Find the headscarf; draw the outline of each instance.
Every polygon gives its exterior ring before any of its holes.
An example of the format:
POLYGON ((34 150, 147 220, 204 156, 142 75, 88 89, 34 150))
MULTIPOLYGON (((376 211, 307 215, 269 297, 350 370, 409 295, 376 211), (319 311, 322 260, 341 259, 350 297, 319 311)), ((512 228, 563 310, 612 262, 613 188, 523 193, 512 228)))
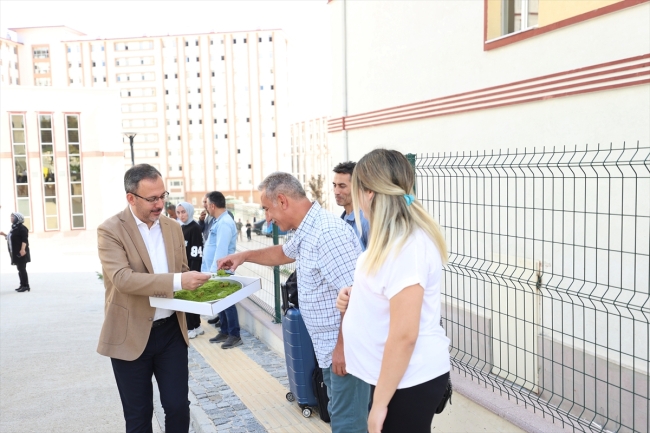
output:
POLYGON ((12 230, 16 225, 21 224, 24 222, 24 217, 21 213, 17 212, 12 212, 11 215, 14 216, 14 221, 12 225, 12 230))
POLYGON ((13 258, 12 244, 11 242, 12 234, 12 233, 15 227, 24 222, 24 217, 21 213, 17 212, 13 212, 10 214, 14 217, 14 221, 12 224, 11 230, 7 234, 6 238, 8 243, 9 251, 13 258))
POLYGON ((177 204, 177 207, 180 206, 184 208, 188 215, 188 219, 186 223, 182 222, 179 217, 178 221, 182 224, 180 225, 185 225, 190 223, 195 220, 194 219, 194 206, 188 202, 182 201, 177 204))

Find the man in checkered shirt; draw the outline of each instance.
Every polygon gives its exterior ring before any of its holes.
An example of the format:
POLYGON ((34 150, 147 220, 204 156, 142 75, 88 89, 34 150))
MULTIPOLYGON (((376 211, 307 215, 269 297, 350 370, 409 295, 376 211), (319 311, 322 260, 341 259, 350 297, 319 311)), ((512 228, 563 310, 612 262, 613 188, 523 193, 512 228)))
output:
POLYGON ((331 418, 331 425, 333 433, 367 433, 367 420, 370 391, 369 385, 346 372, 342 336, 340 331, 341 317, 335 306, 338 290, 352 285, 357 258, 362 253, 358 238, 349 225, 341 219, 320 207, 318 202, 310 202, 300 182, 291 173, 275 172, 268 176, 260 185, 262 207, 265 211, 267 221, 274 221, 280 230, 296 230, 292 238, 285 244, 257 250, 250 250, 230 255, 218 261, 218 268, 234 270, 244 262, 273 266, 297 262, 298 294, 300 310, 313 344, 319 365, 323 370, 323 376, 330 399, 328 408, 331 418))

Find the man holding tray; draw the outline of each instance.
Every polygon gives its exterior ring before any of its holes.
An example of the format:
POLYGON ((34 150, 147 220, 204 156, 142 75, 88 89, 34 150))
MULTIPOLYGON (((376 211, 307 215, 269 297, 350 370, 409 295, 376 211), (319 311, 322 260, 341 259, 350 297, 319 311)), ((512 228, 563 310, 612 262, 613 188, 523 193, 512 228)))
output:
POLYGON ((161 215, 168 195, 160 172, 150 164, 139 164, 125 172, 124 183, 128 205, 124 210, 106 220, 98 228, 98 248, 104 279, 105 291, 105 318, 97 351, 102 355, 110 357, 123 408, 127 432, 152 432, 153 402, 152 375, 156 377, 165 414, 165 432, 188 432, 190 422, 188 395, 188 336, 185 313, 150 307, 149 296, 173 298, 173 292, 183 289, 195 290, 209 279, 209 275, 194 271, 189 271, 181 226, 175 221, 161 215))
POLYGON ((267 222, 274 222, 282 231, 295 230, 293 236, 284 245, 246 251, 230 255, 218 261, 218 268, 233 271, 244 262, 273 266, 296 262, 300 311, 314 346, 315 353, 330 397, 329 411, 333 433, 367 433, 367 421, 370 386, 346 371, 342 336, 340 330, 341 316, 336 307, 336 301, 339 290, 352 285, 357 258, 362 252, 358 237, 346 222, 320 207, 318 201, 310 202, 300 182, 289 173, 276 172, 269 175, 258 188, 261 192, 261 203, 266 215, 267 222))

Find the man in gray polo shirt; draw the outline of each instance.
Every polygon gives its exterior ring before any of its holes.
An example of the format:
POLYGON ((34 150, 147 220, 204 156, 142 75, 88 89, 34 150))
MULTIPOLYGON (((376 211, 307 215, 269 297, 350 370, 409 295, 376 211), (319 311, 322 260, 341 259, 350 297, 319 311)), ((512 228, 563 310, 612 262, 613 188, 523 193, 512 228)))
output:
POLYGON ((361 247, 357 236, 346 222, 320 207, 318 202, 310 202, 300 182, 291 173, 275 172, 268 176, 258 188, 261 192, 261 203, 268 221, 274 221, 282 231, 295 230, 291 239, 281 246, 275 246, 257 250, 250 250, 230 255, 218 261, 218 268, 234 270, 244 262, 272 266, 296 262, 300 310, 314 347, 319 366, 323 369, 323 375, 330 399, 328 408, 331 418, 331 425, 333 433, 367 433, 368 400, 370 392, 369 385, 346 372, 342 336, 340 331, 341 317, 335 305, 339 290, 352 285, 357 258, 361 253, 361 247))

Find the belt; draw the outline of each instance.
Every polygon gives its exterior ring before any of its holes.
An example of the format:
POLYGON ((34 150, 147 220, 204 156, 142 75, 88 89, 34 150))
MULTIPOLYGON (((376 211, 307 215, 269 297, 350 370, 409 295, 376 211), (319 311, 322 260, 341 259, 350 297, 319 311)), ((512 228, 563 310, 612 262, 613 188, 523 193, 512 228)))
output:
POLYGON ((153 322, 152 327, 153 328, 155 328, 163 325, 166 323, 171 321, 176 315, 177 314, 173 314, 167 318, 159 319, 153 322))

